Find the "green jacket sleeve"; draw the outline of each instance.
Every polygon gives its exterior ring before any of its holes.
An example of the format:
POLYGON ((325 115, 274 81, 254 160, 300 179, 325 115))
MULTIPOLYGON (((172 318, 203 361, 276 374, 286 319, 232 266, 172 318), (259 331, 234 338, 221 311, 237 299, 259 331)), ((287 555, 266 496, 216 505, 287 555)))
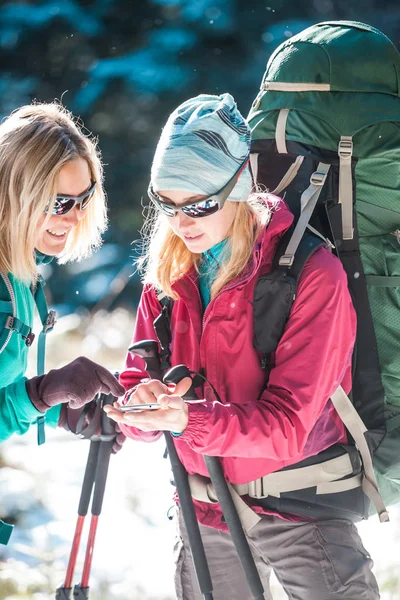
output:
MULTIPOLYGON (((21 435, 27 432, 31 424, 36 422, 36 420, 39 416, 43 416, 43 413, 37 410, 32 404, 26 391, 25 385, 26 377, 22 378, 11 384, 0 389, 0 443, 6 440, 14 433, 21 435)), ((46 423, 52 427, 56 428, 62 406, 58 405, 50 409, 46 413, 46 423)))

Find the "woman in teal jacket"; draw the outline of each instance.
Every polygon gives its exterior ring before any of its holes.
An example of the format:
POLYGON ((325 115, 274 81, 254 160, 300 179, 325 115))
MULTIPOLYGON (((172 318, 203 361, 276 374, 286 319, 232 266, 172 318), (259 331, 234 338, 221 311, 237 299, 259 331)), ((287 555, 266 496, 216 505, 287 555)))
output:
MULTIPOLYGON (((40 263, 48 262, 57 256, 60 263, 82 259, 100 245, 101 235, 106 226, 106 213, 105 196, 102 187, 102 166, 96 145, 92 139, 83 133, 70 113, 57 103, 25 106, 13 112, 0 126, 0 442, 10 437, 13 433, 24 434, 32 423, 38 423, 38 440, 43 442, 43 424, 68 426, 70 415, 74 416, 99 393, 122 395, 124 390, 108 370, 84 357, 79 358, 61 368, 44 374, 44 360, 38 362, 39 375, 30 379, 25 378, 29 348, 35 338, 32 331, 35 303, 45 329, 51 329, 54 321, 52 312, 48 313, 37 268, 40 263)), ((11 530, 0 522, 0 543, 7 543, 11 530)))

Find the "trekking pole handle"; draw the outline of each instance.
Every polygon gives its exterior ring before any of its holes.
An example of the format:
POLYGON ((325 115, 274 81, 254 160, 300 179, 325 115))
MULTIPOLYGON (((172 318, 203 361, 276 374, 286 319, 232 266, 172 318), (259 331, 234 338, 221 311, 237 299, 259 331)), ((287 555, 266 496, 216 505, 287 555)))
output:
POLYGON ((162 381, 162 372, 160 366, 160 361, 157 342, 153 340, 142 340, 130 346, 129 351, 144 359, 146 366, 146 370, 151 379, 154 379, 162 381))
POLYGON ((97 467, 95 476, 93 496, 91 510, 91 515, 99 516, 101 512, 109 467, 109 463, 112 450, 113 440, 100 442, 97 467))
MULTIPOLYGON (((107 414, 103 409, 104 406, 109 405, 113 405, 117 398, 113 394, 99 393, 95 399, 96 405, 96 411, 93 420, 93 428, 92 423, 82 432, 87 434, 83 437, 89 437, 92 441, 99 442, 106 442, 113 441, 117 435, 115 427, 115 422, 107 416, 107 414), (90 434, 86 432, 91 429, 90 434)), ((114 373, 114 376, 118 381, 119 373, 114 373)))
MULTIPOLYGON (((108 417, 106 412, 102 408, 107 405, 112 405, 117 399, 114 395, 110 394, 101 394, 98 400, 98 404, 101 411, 101 432, 98 437, 98 441, 104 442, 108 442, 113 440, 116 436, 115 425, 114 421, 108 417)), ((96 435, 94 439, 96 439, 96 435)))
MULTIPOLYGON (((192 380, 192 375, 189 369, 186 365, 181 364, 173 367, 165 374, 163 378, 163 382, 167 384, 172 383, 177 384, 184 378, 189 376, 192 380)), ((198 400, 198 396, 195 392, 193 384, 186 393, 181 397, 185 400, 198 400)))
MULTIPOLYGON (((155 379, 163 382, 168 385, 170 383, 178 384, 183 378, 188 377, 192 378, 191 372, 185 364, 177 365, 168 370, 166 374, 163 377, 160 365, 160 358, 158 350, 158 344, 153 340, 146 340, 137 342, 131 346, 130 345, 129 351, 141 357, 145 362, 146 366, 146 370, 151 379, 155 379)), ((183 397, 186 399, 198 399, 192 386, 185 394, 183 397)))
POLYGON ((88 457, 81 492, 78 509, 78 516, 86 516, 88 510, 93 488, 98 460, 99 448, 99 443, 91 441, 90 444, 88 457))

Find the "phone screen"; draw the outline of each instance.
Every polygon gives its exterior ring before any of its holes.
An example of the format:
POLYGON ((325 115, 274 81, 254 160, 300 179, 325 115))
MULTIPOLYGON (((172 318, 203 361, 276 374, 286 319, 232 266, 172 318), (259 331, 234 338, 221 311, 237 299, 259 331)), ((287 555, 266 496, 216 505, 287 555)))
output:
POLYGON ((147 410, 157 410, 161 408, 159 404, 157 403, 146 403, 144 404, 136 404, 120 406, 118 409, 121 412, 141 412, 147 410))

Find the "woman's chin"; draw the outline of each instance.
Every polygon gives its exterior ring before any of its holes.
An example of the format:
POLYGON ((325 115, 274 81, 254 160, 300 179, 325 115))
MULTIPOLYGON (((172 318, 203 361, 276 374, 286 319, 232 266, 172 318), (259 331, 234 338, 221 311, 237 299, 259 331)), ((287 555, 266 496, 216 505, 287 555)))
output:
POLYGON ((36 249, 43 254, 50 256, 55 256, 61 253, 64 249, 66 245, 68 235, 66 234, 58 239, 53 235, 46 231, 43 236, 41 240, 36 243, 36 249))
POLYGON ((181 236, 185 244, 190 251, 195 253, 199 253, 203 252, 208 249, 207 236, 203 233, 195 237, 181 236))

